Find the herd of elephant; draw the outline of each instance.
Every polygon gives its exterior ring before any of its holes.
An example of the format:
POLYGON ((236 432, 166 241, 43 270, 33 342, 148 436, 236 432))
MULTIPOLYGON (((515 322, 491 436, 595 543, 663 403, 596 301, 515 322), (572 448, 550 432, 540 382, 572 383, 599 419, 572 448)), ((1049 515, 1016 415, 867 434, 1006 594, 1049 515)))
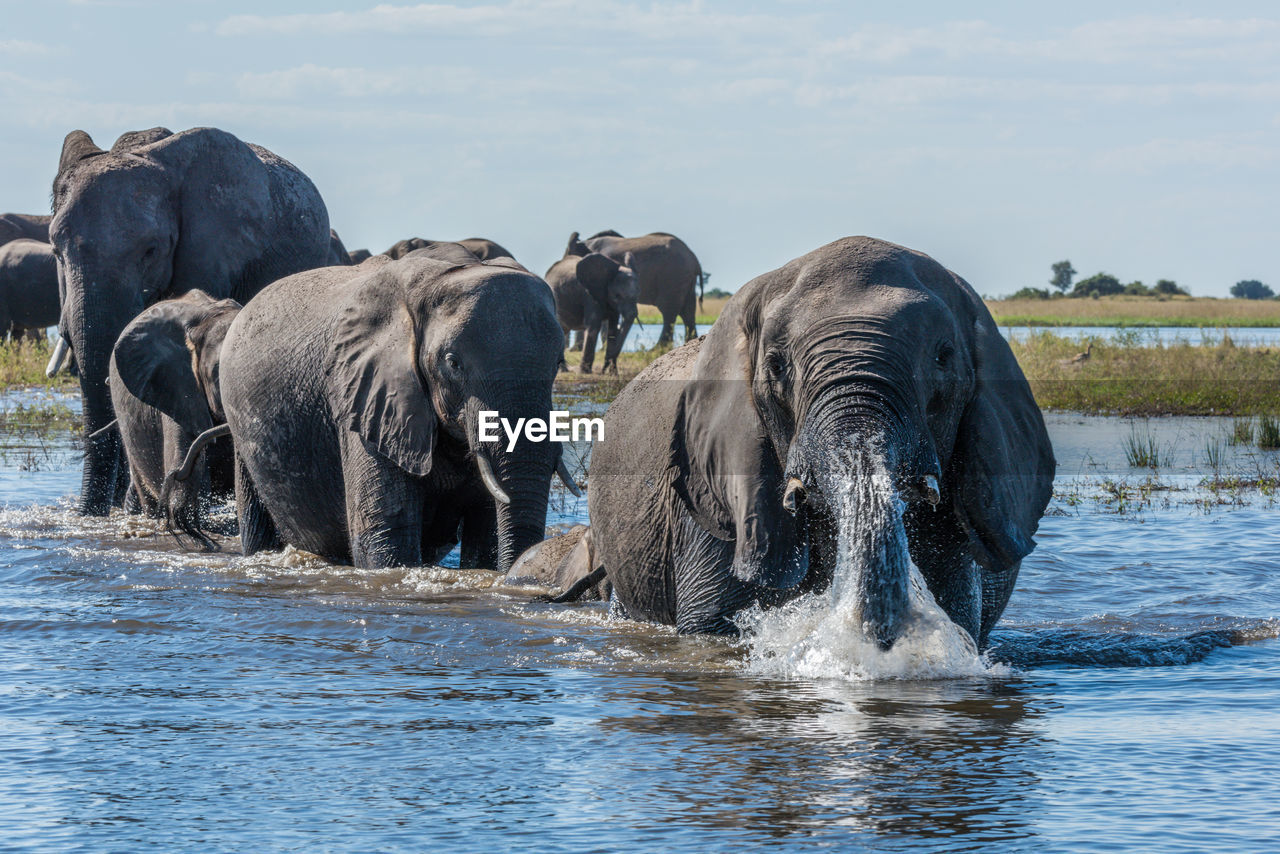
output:
MULTIPOLYGON (((165 518, 172 531, 214 548, 205 511, 210 498, 233 496, 243 554, 289 545, 366 569, 436 563, 459 547, 461 568, 483 567, 563 589, 561 600, 599 596, 619 615, 673 625, 682 633, 734 633, 736 613, 830 586, 840 558, 837 542, 857 508, 837 494, 851 448, 874 447, 900 504, 905 546, 938 605, 981 646, 1004 609, 1051 493, 1055 462, 1041 414, 1011 351, 971 286, 924 254, 864 236, 834 241, 744 284, 702 338, 694 327, 702 269, 690 249, 672 234, 572 236, 562 258, 538 278, 493 240, 403 240, 380 255, 344 249, 314 183, 285 159, 218 129, 127 132, 106 151, 81 130, 67 134, 53 185, 53 216, 0 217, 0 328, 59 326, 50 372, 74 361, 82 390, 85 439, 79 513, 103 516, 116 506, 165 518), (481 443, 476 428, 482 411, 516 419, 546 418, 570 333, 579 333, 583 371, 592 370, 596 338, 604 335, 604 369, 613 370, 640 303, 658 306, 668 344, 677 318, 686 326, 686 343, 661 356, 627 385, 610 406, 590 461, 589 524, 547 540, 546 517, 553 476, 577 491, 555 442, 481 443)), ((887 649, 900 636, 910 590, 902 561, 880 555, 862 598, 863 626, 887 649)))

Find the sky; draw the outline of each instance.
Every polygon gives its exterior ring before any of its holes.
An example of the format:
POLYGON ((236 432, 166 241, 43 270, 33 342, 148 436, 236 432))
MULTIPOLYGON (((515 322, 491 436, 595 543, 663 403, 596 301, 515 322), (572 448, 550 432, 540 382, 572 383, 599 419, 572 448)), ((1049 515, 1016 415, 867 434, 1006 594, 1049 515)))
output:
POLYGON ((863 233, 925 251, 990 296, 1048 283, 1051 263, 1068 258, 1082 276, 1105 270, 1124 281, 1172 278, 1198 295, 1224 295, 1238 279, 1258 279, 1280 288, 1277 201, 1280 173, 1280 7, 1264 2, 879 3, 791 0, 780 2, 619 2, 615 0, 526 0, 444 3, 87 0, 0 3, 0 211, 45 212, 63 137, 83 128, 104 148, 126 129, 217 126, 290 159, 314 180, 346 245, 380 251, 402 238, 490 237, 538 273, 559 259, 570 231, 675 232, 687 241, 711 276, 708 287, 730 290, 838 237, 863 233))

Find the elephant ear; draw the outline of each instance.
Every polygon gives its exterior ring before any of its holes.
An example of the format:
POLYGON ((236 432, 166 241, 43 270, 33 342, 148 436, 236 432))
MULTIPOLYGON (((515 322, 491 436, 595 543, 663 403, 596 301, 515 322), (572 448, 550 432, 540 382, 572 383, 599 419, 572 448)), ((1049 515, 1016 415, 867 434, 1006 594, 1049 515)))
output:
POLYGON ((584 257, 591 253, 585 244, 579 239, 579 233, 575 231, 570 236, 564 254, 565 257, 571 256, 580 257, 584 257))
POLYGON ((430 473, 438 423, 417 366, 418 339, 402 286, 396 277, 384 268, 351 285, 337 323, 330 391, 331 409, 338 424, 359 434, 369 448, 411 474, 424 476, 430 473))
POLYGON ((194 352, 186 331, 201 309, 185 299, 162 302, 148 309, 127 327, 115 344, 113 358, 118 376, 130 393, 174 420, 187 432, 196 435, 213 426, 207 399, 195 373, 194 352))
POLYGON ((60 175, 66 172, 84 159, 105 153, 93 141, 89 134, 82 130, 74 130, 67 134, 64 140, 64 144, 61 152, 58 171, 60 175))
POLYGON ((953 455, 953 467, 959 474, 957 512, 968 533, 975 560, 988 573, 1001 573, 1011 568, 1034 549, 1033 536, 1051 496, 1056 464, 1041 412, 1011 350, 988 313, 969 287, 963 284, 975 313, 974 329, 975 391, 963 414, 953 455))
POLYGON ((691 378, 682 393, 677 409, 670 452, 674 488, 697 523, 717 538, 735 543, 732 573, 743 582, 781 590, 794 588, 808 572, 800 522, 783 508, 784 472, 753 400, 749 355, 755 346, 740 317, 752 309, 741 310, 744 303, 754 302, 749 294, 722 317, 703 341, 691 378))
POLYGON ((608 286, 618 271, 619 264, 603 254, 593 252, 581 258, 577 264, 576 275, 579 282, 598 305, 605 306, 608 301, 608 286))

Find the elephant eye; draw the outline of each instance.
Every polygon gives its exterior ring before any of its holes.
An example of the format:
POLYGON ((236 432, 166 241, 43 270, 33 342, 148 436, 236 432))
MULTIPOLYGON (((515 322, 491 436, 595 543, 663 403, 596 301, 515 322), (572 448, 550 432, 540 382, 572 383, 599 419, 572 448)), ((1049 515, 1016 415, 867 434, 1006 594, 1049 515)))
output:
POLYGON ((451 371, 456 371, 460 370, 460 362, 456 355, 451 352, 445 354, 444 361, 451 371))
POLYGON ((938 349, 935 355, 935 363, 940 368, 945 368, 949 366, 954 355, 954 348, 948 343, 944 343, 938 349))

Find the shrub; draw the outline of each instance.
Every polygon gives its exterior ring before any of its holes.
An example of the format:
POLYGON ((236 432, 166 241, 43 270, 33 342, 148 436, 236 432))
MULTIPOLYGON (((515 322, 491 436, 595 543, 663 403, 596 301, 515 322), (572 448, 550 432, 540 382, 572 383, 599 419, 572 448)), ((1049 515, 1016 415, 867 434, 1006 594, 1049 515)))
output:
POLYGON ((1268 286, 1257 280, 1240 280, 1229 290, 1232 297, 1255 300, 1270 299, 1275 296, 1274 291, 1268 286))
POLYGON ((1050 294, 1047 289, 1030 287, 1024 287, 1011 295, 1008 299, 1022 299, 1045 300, 1050 299, 1050 294))
POLYGON ((1152 290, 1157 294, 1172 296, 1179 295, 1190 296, 1189 291, 1177 285, 1174 280, 1164 279, 1159 279, 1152 290))
POLYGON ((1124 287, 1116 277, 1106 273, 1098 273, 1094 275, 1076 282, 1072 291, 1072 295, 1077 297, 1092 296, 1095 292, 1100 296, 1118 295, 1124 291, 1124 287))

